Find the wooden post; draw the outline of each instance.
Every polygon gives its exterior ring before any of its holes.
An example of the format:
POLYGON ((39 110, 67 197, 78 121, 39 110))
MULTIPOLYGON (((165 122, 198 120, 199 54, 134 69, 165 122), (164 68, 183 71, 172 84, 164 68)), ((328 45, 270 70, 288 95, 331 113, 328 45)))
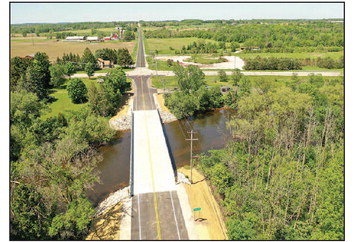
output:
POLYGON ((199 140, 197 139, 193 139, 193 133, 197 133, 192 130, 189 132, 187 132, 191 134, 191 138, 189 139, 185 139, 188 141, 190 140, 191 144, 190 145, 190 178, 191 184, 193 183, 192 178, 192 171, 193 165, 192 160, 193 156, 192 153, 193 141, 195 140, 199 140))

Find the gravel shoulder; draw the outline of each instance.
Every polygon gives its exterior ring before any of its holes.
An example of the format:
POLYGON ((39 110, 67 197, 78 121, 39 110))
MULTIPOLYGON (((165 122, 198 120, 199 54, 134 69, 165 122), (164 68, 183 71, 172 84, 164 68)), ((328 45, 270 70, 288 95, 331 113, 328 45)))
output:
MULTIPOLYGON (((226 233, 226 229, 222 213, 219 206, 214 197, 211 190, 206 181, 204 176, 200 173, 197 170, 193 169, 193 185, 185 184, 181 184, 184 188, 187 194, 189 205, 191 209, 196 208, 201 208, 200 212, 191 212, 193 217, 194 227, 195 225, 195 231, 199 240, 227 240, 228 238, 226 233)), ((182 173, 186 176, 190 175, 190 170, 183 167, 177 170, 182 173)), ((185 219, 188 228, 187 220, 188 222, 188 215, 186 215, 185 219)), ((180 200, 182 200, 184 196, 180 196, 180 200)))

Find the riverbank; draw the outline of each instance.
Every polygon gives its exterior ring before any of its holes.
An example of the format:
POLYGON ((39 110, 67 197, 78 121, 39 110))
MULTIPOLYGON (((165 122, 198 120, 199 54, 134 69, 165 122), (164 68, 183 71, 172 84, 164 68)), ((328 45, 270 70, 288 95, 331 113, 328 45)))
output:
MULTIPOLYGON (((218 204, 213 195, 211 190, 206 181, 204 176, 199 172, 193 168, 193 184, 182 184, 188 196, 189 204, 192 209, 197 208, 201 208, 201 210, 193 213, 194 223, 197 236, 199 240, 228 240, 226 227, 225 226, 223 215, 218 204)), ((182 173, 186 176, 190 176, 190 169, 183 167, 177 170, 182 173)))

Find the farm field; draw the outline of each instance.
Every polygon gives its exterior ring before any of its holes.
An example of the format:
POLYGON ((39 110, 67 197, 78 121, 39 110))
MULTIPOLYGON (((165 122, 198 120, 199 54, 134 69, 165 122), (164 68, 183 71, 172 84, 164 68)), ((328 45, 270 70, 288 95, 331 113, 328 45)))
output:
MULTIPOLYGON (((152 79, 152 85, 154 88, 163 89, 165 83, 165 88, 168 89, 172 89, 177 88, 177 81, 175 76, 153 76, 152 79)), ((252 84, 257 80, 270 80, 284 82, 288 81, 292 79, 292 77, 288 76, 246 76, 246 79, 251 80, 252 84)), ((228 82, 220 82, 219 80, 219 76, 205 76, 205 79, 204 79, 208 86, 232 86, 231 76, 228 76, 228 82)), ((323 77, 324 80, 331 80, 342 79, 342 77, 323 77)), ((302 81, 306 81, 310 78, 308 77, 297 77, 299 81, 300 80, 302 81)))
POLYGON ((194 41, 202 41, 216 43, 216 41, 212 40, 207 40, 193 37, 191 38, 162 38, 164 39, 151 38, 149 39, 144 37, 145 49, 147 55, 151 55, 153 50, 158 50, 160 56, 161 55, 165 54, 166 55, 175 55, 175 50, 180 50, 181 49, 183 45, 187 45, 193 42, 194 41), (174 49, 174 50, 171 50, 170 47, 174 49))
POLYGON ((80 42, 66 42, 62 41, 50 40, 34 41, 34 43, 31 40, 27 41, 11 41, 11 57, 20 56, 22 57, 31 54, 38 52, 45 52, 49 57, 50 61, 55 61, 57 57, 61 57, 65 53, 71 53, 82 55, 85 48, 89 48, 93 53, 98 49, 103 48, 113 48, 111 49, 127 48, 131 54, 132 53, 136 42, 135 41, 129 42, 102 42, 98 43, 80 42))

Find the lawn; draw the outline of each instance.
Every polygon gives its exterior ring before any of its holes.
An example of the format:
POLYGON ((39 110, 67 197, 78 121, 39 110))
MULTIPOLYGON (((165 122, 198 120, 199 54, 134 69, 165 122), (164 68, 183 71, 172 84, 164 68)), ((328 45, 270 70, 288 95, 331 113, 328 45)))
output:
MULTIPOLYGON (((72 103, 69 97, 67 92, 66 87, 70 80, 66 80, 68 81, 62 86, 64 87, 60 88, 51 89, 51 93, 50 96, 54 97, 55 101, 47 105, 50 109, 51 110, 47 113, 42 115, 42 119, 45 119, 54 116, 58 115, 58 113, 65 113, 68 111, 77 111, 83 108, 88 104, 86 103, 80 104, 76 104, 72 103)), ((97 86, 101 84, 96 82, 97 78, 81 78, 88 89, 92 82, 97 86)), ((131 82, 131 78, 127 78, 127 82, 131 82)))
MULTIPOLYGON (((159 89, 163 89, 165 84, 165 89, 172 89, 177 88, 177 84, 176 77, 174 76, 153 76, 152 79, 152 86, 159 89)), ((264 80, 283 81, 287 81, 292 79, 292 77, 290 76, 246 76, 246 78, 252 82, 252 84, 257 80, 264 80)), ((228 82, 220 82, 218 76, 205 76, 205 80, 208 86, 232 86, 231 76, 228 76, 228 82)), ((329 80, 337 79, 341 79, 343 77, 323 77, 324 79, 329 80)), ((295 77, 301 80, 307 80, 310 78, 308 77, 295 77)))
POLYGON ((144 41, 146 54, 151 55, 154 50, 158 50, 160 56, 161 55, 175 55, 175 50, 179 50, 181 49, 183 45, 187 45, 195 41, 196 41, 217 42, 213 40, 209 40, 192 37, 193 38, 166 38, 162 39, 152 38, 148 39, 144 38, 144 41), (174 50, 171 50, 170 47, 174 49, 174 50))
POLYGON ((30 38, 29 41, 11 41, 11 57, 20 56, 22 57, 31 54, 38 52, 45 52, 49 57, 50 61, 55 61, 57 57, 61 57, 65 53, 69 53, 71 52, 77 54, 82 55, 85 48, 87 47, 94 53, 97 49, 106 48, 118 49, 121 48, 127 48, 131 54, 136 43, 135 41, 129 42, 118 42, 120 41, 108 42, 91 43, 87 42, 69 42, 43 39, 32 42, 30 38))

